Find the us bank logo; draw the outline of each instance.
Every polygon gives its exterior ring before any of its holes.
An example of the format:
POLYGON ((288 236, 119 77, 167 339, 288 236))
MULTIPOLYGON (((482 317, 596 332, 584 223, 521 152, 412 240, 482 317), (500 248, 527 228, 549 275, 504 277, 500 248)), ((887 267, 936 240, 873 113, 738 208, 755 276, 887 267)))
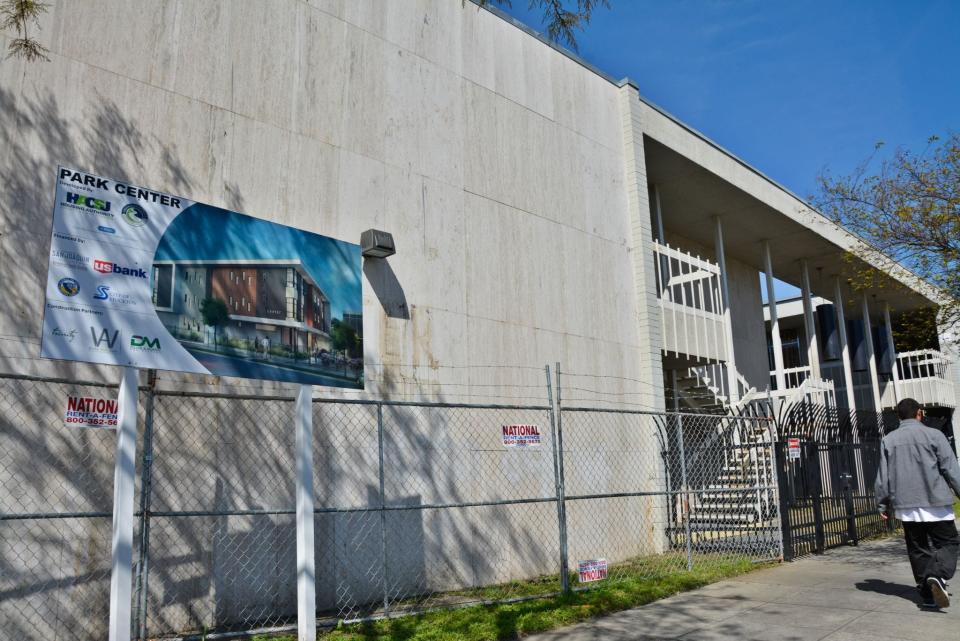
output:
POLYGON ((124 206, 121 211, 121 218, 128 224, 135 227, 143 226, 148 220, 148 216, 145 210, 140 205, 133 203, 131 203, 124 206))
POLYGON ((60 279, 57 286, 60 293, 66 296, 71 297, 77 295, 80 290, 79 282, 75 279, 69 277, 60 279))
POLYGON ((117 274, 145 279, 147 278, 147 274, 145 270, 141 268, 131 267, 125 267, 111 261, 96 259, 93 263, 93 267, 95 271, 105 274, 117 274))
POLYGON ((132 335, 130 341, 130 346, 132 349, 144 351, 160 351, 161 349, 159 338, 154 338, 152 339, 146 336, 138 335, 132 335))

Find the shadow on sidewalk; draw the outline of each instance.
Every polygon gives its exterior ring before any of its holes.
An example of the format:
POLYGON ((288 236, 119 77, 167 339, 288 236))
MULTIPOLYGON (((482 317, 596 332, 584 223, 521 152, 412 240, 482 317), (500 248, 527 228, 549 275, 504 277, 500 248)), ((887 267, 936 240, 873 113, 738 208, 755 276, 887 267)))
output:
POLYGON ((869 579, 856 583, 855 586, 858 590, 892 596, 897 596, 912 602, 919 604, 919 596, 915 586, 889 582, 879 579, 869 579))

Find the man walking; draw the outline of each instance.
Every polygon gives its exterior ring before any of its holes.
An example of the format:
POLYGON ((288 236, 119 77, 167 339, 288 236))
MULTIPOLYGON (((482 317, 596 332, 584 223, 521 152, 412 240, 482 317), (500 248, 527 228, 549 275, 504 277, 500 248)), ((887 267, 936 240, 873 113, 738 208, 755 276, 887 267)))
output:
POLYGON ((883 519, 888 518, 890 509, 903 524, 909 560, 925 607, 948 607, 950 598, 945 586, 956 570, 959 540, 953 509, 954 495, 960 496, 960 466, 943 432, 922 425, 923 411, 915 399, 905 398, 896 405, 901 426, 882 439, 879 470, 876 478, 875 495, 883 519))

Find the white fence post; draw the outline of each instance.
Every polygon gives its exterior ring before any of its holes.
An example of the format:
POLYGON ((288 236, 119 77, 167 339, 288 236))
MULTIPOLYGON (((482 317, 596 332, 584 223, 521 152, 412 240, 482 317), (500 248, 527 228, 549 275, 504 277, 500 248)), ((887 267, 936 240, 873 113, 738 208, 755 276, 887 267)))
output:
POLYGON ((295 412, 296 485, 297 585, 298 641, 316 641, 315 567, 314 548, 314 501, 313 462, 312 385, 300 385, 297 395, 295 412))
POLYGON ((134 489, 135 481, 138 390, 138 369, 124 366, 120 383, 114 482, 112 533, 112 560, 108 641, 130 641, 131 635, 132 581, 134 506, 134 489))

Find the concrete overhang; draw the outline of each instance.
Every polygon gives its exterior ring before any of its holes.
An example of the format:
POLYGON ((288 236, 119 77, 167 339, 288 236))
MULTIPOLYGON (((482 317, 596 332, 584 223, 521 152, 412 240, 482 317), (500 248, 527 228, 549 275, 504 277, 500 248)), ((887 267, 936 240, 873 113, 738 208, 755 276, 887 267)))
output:
MULTIPOLYGON (((828 220, 807 203, 711 141, 653 105, 641 100, 648 182, 658 188, 668 240, 671 231, 710 249, 714 244, 714 217, 720 215, 723 221, 726 255, 763 271, 761 247, 764 240, 770 241, 774 276, 799 287, 801 280, 800 259, 808 259, 813 293, 829 300, 834 298, 833 275, 842 276, 867 263, 849 253, 863 243, 858 237, 828 220)), ((897 265, 886 271, 894 282, 870 292, 879 301, 887 301, 896 311, 936 305, 937 291, 907 268, 897 265)))

